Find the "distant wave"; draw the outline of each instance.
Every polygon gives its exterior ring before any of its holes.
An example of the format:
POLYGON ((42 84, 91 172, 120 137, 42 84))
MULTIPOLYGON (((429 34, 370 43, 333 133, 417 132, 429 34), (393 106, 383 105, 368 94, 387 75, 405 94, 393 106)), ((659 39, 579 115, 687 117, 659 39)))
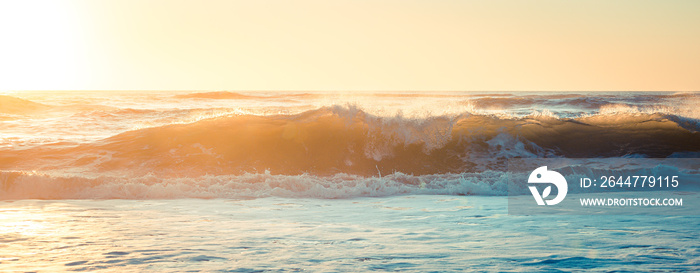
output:
POLYGON ((686 92, 676 92, 672 94, 659 95, 662 97, 675 98, 699 98, 700 96, 700 92, 696 91, 688 91, 686 92))
POLYGON ((258 173, 268 170, 274 174, 296 175, 308 174, 325 176, 341 173, 365 176, 398 172, 417 175, 475 172, 490 170, 503 170, 507 159, 519 157, 560 157, 577 158, 600 157, 684 157, 700 155, 700 134, 697 120, 666 114, 621 113, 587 116, 574 119, 565 119, 543 114, 517 118, 506 118, 490 115, 478 115, 466 113, 456 116, 437 116, 425 118, 378 117, 351 106, 332 106, 292 115, 257 116, 253 115, 233 115, 197 121, 189 124, 175 124, 126 132, 97 142, 70 147, 48 145, 22 150, 1 150, 0 155, 0 170, 35 170, 80 169, 97 172, 126 171, 135 174, 157 173, 169 177, 258 173))
POLYGON ((117 111, 119 108, 107 105, 84 103, 78 103, 66 105, 59 105, 45 104, 6 95, 0 95, 0 120, 8 120, 20 118, 23 116, 28 117, 37 115, 38 116, 54 113, 60 113, 67 114, 84 112, 113 111, 117 111))
POLYGON ((555 107, 577 109, 597 109, 606 105, 613 104, 630 106, 639 105, 649 106, 662 105, 666 106, 675 104, 668 101, 687 102, 695 102, 700 103, 700 92, 680 92, 669 94, 644 94, 644 93, 625 96, 600 94, 593 96, 589 94, 546 94, 510 96, 502 94, 494 95, 489 95, 469 96, 465 103, 472 106, 476 109, 510 109, 523 107, 544 108, 555 107))
POLYGON ((254 96, 245 95, 232 92, 222 91, 220 92, 209 92, 195 93, 179 95, 173 96, 176 98, 191 98, 212 99, 256 99, 260 97, 254 96))
POLYGON ((22 114, 28 114, 43 110, 49 109, 50 106, 39 103, 34 102, 27 100, 5 95, 0 95, 0 114, 9 114, 13 115, 22 114))
POLYGON ((313 97, 313 94, 289 94, 269 96, 260 96, 246 95, 238 93, 225 91, 219 91, 217 92, 207 92, 193 93, 173 96, 174 98, 185 99, 268 99, 291 98, 306 98, 313 97))

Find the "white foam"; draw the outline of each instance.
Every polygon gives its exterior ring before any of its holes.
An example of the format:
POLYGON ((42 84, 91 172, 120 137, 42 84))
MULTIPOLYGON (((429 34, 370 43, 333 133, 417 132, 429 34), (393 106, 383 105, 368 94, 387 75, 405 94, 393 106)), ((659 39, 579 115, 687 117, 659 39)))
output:
POLYGON ((194 178, 161 178, 152 174, 138 177, 118 176, 108 176, 88 177, 77 175, 56 175, 26 172, 0 172, 0 181, 3 191, 0 191, 0 199, 112 199, 213 198, 257 198, 264 197, 331 198, 373 197, 412 194, 477 195, 507 195, 506 175, 502 172, 488 171, 483 173, 414 176, 400 173, 391 174, 380 177, 366 177, 344 174, 323 177, 308 175, 274 175, 269 172, 254 174, 215 176, 211 175, 194 178))

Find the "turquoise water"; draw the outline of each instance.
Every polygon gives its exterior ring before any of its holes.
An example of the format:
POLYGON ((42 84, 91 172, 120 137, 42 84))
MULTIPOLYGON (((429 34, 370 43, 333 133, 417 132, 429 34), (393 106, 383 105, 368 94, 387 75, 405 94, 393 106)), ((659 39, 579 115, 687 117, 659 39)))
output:
POLYGON ((427 272, 431 271, 570 272, 637 272, 642 271, 671 272, 700 270, 700 216, 508 216, 506 197, 417 195, 374 198, 326 199, 288 198, 264 198, 245 200, 215 199, 130 200, 35 200, 5 201, 0 204, 0 271, 71 271, 112 272, 133 271, 176 272, 191 271, 226 272, 306 271, 311 272, 363 271, 394 271, 427 272))

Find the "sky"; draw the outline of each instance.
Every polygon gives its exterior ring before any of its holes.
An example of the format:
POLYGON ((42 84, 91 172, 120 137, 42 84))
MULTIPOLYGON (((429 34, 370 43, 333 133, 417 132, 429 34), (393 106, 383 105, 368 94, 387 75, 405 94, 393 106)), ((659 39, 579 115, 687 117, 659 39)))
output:
POLYGON ((700 90, 700 1, 644 0, 531 1, 511 0, 470 1, 464 0, 63 0, 0 0, 0 90, 273 90, 376 91, 483 91, 649 90, 684 91, 700 90))

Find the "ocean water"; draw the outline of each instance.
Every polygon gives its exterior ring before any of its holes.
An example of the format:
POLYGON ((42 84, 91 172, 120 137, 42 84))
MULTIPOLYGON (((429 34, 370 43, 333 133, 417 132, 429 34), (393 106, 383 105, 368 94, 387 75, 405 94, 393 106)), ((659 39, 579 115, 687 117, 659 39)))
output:
POLYGON ((700 270, 698 216, 588 215, 508 215, 508 161, 515 158, 700 158, 700 93, 650 92, 400 92, 388 93, 292 92, 9 92, 0 97, 0 271, 221 271, 244 272, 269 271, 487 271, 530 272, 534 271, 667 272, 700 270))
POLYGON ((25 200, 0 203, 3 217, 0 222, 4 228, 0 238, 3 242, 1 268, 5 271, 187 271, 192 270, 233 272, 296 271, 322 272, 393 271, 428 272, 432 271, 567 272, 638 272, 642 271, 671 272, 700 270, 698 217, 580 216, 508 216, 504 197, 415 195, 378 198, 326 199, 293 198, 223 199, 111 200, 25 200))

